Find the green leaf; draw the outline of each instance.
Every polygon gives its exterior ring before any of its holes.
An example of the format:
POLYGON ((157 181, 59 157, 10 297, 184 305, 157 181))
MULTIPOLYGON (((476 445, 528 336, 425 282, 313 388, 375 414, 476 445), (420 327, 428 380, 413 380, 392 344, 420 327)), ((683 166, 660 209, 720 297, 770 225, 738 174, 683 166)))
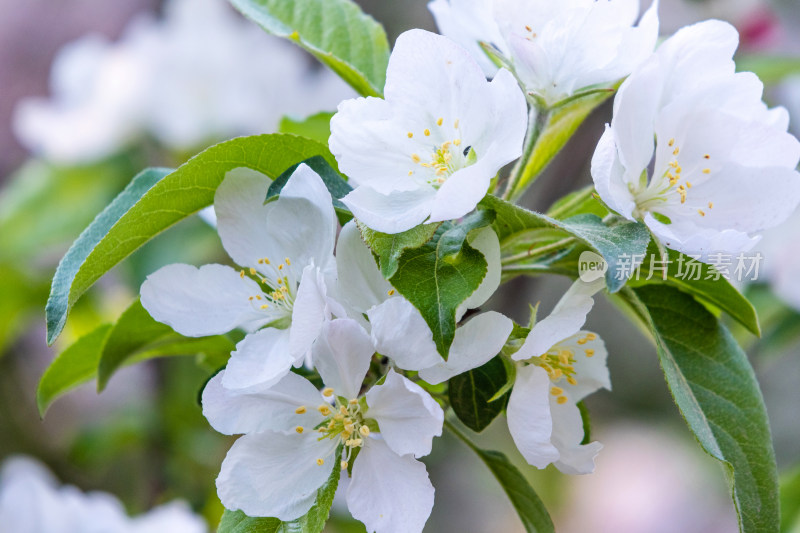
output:
POLYGON ((724 465, 739 519, 740 529, 744 533, 777 531, 779 522, 777 472, 766 411, 756 378, 745 354, 717 318, 690 296, 674 288, 663 285, 650 285, 633 290, 628 288, 623 295, 636 311, 649 325, 656 340, 658 356, 672 395, 688 425, 705 451, 724 465))
POLYGON ((780 533, 798 533, 800 530, 800 466, 781 476, 780 481, 780 502, 781 512, 780 533))
POLYGON ((737 70, 738 72, 746 71, 755 73, 761 80, 764 84, 769 85, 777 84, 788 76, 800 74, 800 57, 783 56, 749 55, 747 56, 741 56, 736 58, 737 70))
POLYGON ((583 96, 566 100, 561 105, 557 104, 551 111, 544 124, 540 135, 537 140, 521 174, 521 178, 514 185, 514 189, 509 196, 514 199, 519 198, 526 189, 539 175, 566 144, 590 113, 614 94, 614 89, 603 89, 594 91, 589 91, 583 96))
POLYGON ((758 316, 752 303, 745 297, 725 278, 714 279, 714 269, 710 265, 696 261, 689 262, 690 258, 674 250, 668 250, 668 264, 666 270, 666 279, 664 279, 662 265, 655 246, 651 246, 647 253, 648 260, 643 261, 638 277, 631 280, 631 286, 656 283, 666 283, 696 297, 701 301, 711 305, 725 312, 755 335, 760 335, 760 328, 758 316), (710 275, 712 279, 704 279, 710 275))
POLYGON ((154 320, 137 299, 119 318, 109 333, 105 342, 97 369, 98 391, 104 390, 109 380, 118 369, 127 364, 151 358, 175 355, 203 354, 207 360, 224 361, 236 347, 231 340, 222 335, 196 338, 190 338, 177 334, 168 326, 154 320))
POLYGON ((467 241, 467 235, 473 230, 488 226, 495 216, 492 211, 478 211, 466 217, 459 223, 445 222, 437 229, 432 239, 420 247, 404 250, 400 255, 395 273, 389 280, 392 286, 418 309, 430 328, 439 353, 446 359, 455 334, 456 324, 455 318, 456 308, 477 289, 487 272, 487 263, 482 253, 470 246, 467 241))
POLYGON ((225 510, 220 524, 216 533, 321 533, 329 516, 330 510, 339 480, 341 471, 338 467, 341 459, 341 448, 336 453, 333 470, 328 480, 317 492, 317 500, 307 514, 295 520, 284 522, 276 518, 259 518, 249 517, 240 511, 225 510))
POLYGON ((378 96, 382 94, 389 55, 389 46, 384 28, 371 17, 362 12, 358 5, 349 0, 229 0, 233 6, 268 32, 274 35, 292 40, 334 71, 363 96, 378 96))
POLYGON ((556 201, 549 209, 547 213, 549 217, 561 220, 580 214, 594 214, 601 218, 609 214, 608 210, 595 196, 594 185, 590 185, 573 192, 556 201))
POLYGON ((112 324, 103 324, 81 338, 58 355, 44 373, 38 385, 36 396, 40 416, 44 417, 49 406, 59 397, 78 386, 92 379, 95 375, 101 352, 109 332, 112 328, 112 324))
POLYGON ((476 432, 481 432, 503 411, 506 401, 500 400, 489 403, 496 393, 502 389, 507 382, 507 373, 503 361, 496 357, 482 366, 451 378, 449 382, 449 396, 450 404, 458 418, 469 428, 476 432))
POLYGON ((452 424, 446 421, 445 425, 469 447, 474 451, 487 466, 503 488, 521 520, 527 533, 554 533, 555 529, 549 514, 536 493, 525 478, 503 453, 496 451, 479 449, 471 440, 452 424))
POLYGON ((276 199, 296 169, 301 164, 306 164, 319 175, 326 186, 332 197, 335 210, 342 225, 352 218, 352 214, 349 210, 340 200, 350 192, 352 188, 340 173, 329 165, 325 158, 321 156, 315 156, 291 166, 272 182, 267 192, 266 201, 276 199))
POLYGON ((292 134, 318 141, 323 144, 327 145, 330 134, 330 121, 334 113, 330 112, 321 112, 300 120, 296 120, 288 116, 284 116, 281 120, 278 127, 278 132, 292 134))
POLYGON ((377 257, 379 267, 384 278, 389 279, 395 274, 399 265, 398 261, 403 252, 408 249, 418 248, 432 239, 440 223, 426 224, 420 225, 401 233, 389 234, 378 232, 369 228, 360 222, 356 222, 364 240, 377 257))
POLYGON ((213 203, 214 193, 228 171, 242 167, 261 172, 274 179, 280 175, 287 167, 316 155, 321 155, 335 168, 335 160, 326 147, 314 141, 286 134, 273 134, 238 138, 210 147, 171 173, 164 169, 150 169, 139 174, 129 185, 90 225, 77 239, 60 263, 55 275, 46 309, 47 320, 48 344, 52 343, 62 330, 69 310, 81 295, 109 270, 155 236, 176 223, 213 203))
POLYGON ((630 264, 634 256, 645 256, 650 238, 649 230, 642 223, 625 221, 615 225, 606 225, 598 216, 591 214, 577 215, 562 221, 523 208, 490 195, 479 204, 495 211, 497 215, 494 225, 502 244, 518 233, 541 228, 555 228, 575 237, 604 258, 608 266, 605 278, 609 292, 616 292, 625 284, 633 269, 630 264))

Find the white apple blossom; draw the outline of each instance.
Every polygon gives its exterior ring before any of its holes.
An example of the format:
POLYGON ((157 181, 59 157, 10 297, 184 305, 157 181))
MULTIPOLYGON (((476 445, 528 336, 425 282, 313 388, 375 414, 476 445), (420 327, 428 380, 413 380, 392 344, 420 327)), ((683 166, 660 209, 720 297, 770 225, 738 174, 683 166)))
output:
MULTIPOLYGON (((634 26, 639 14, 639 0, 475 0, 435 0, 429 6, 443 35, 453 38, 479 57, 482 65, 492 65, 485 52, 477 43, 491 44, 503 63, 512 68, 527 93, 539 97, 548 105, 552 105, 588 87, 610 84, 626 76, 652 53, 658 35, 657 0, 642 17, 638 26, 634 26)), ((493 75, 492 68, 488 66, 486 74, 493 75)))
POLYGON ((800 158, 800 142, 787 132, 788 116, 784 108, 768 109, 761 99, 763 85, 753 73, 736 73, 732 57, 738 42, 738 34, 730 24, 712 20, 684 28, 662 44, 653 56, 623 83, 614 103, 614 117, 599 143, 592 161, 592 173, 597 191, 609 207, 628 219, 641 219, 666 246, 707 261, 711 253, 736 253, 750 249, 760 239, 755 234, 786 219, 800 202, 800 176, 795 170, 800 158), (654 157, 655 163, 651 174, 649 167, 654 157))
MULTIPOLYGON (((431 383, 440 383, 455 375, 480 366, 499 353, 513 329, 513 322, 502 314, 492 311, 480 313, 458 327, 446 361, 438 353, 430 328, 418 310, 406 299, 397 293, 381 275, 368 247, 361 239, 359 231, 352 221, 342 228, 337 246, 337 266, 340 283, 348 288, 341 299, 353 309, 351 315, 367 314, 374 343, 378 352, 391 358, 399 368, 420 372, 421 377, 431 383)), ((487 273, 480 285, 456 310, 456 322, 460 321, 467 311, 483 305, 499 287, 501 273, 499 240, 492 228, 484 228, 471 233, 469 244, 484 255, 487 261, 487 273)))
POLYGON ((0 473, 0 522, 4 531, 19 533, 164 533, 205 533, 208 529, 201 518, 193 514, 184 502, 174 502, 162 505, 145 514, 131 518, 127 516, 122 503, 110 494, 99 492, 84 493, 72 486, 60 486, 44 466, 31 459, 18 457, 6 460, 0 473))
POLYGON ((334 316, 345 316, 345 310, 327 294, 327 286, 335 284, 335 261, 333 255, 337 224, 330 194, 319 176, 303 163, 291 176, 277 200, 263 204, 270 182, 263 174, 245 169, 238 169, 228 174, 216 192, 214 205, 220 238, 225 249, 240 269, 214 264, 197 267, 184 264, 167 265, 148 277, 141 289, 141 303, 155 319, 168 325, 183 335, 198 336, 221 334, 236 328, 243 328, 250 333, 239 343, 228 364, 225 380, 225 387, 243 388, 274 383, 286 374, 293 365, 300 365, 310 354, 310 349, 324 322, 334 316))
POLYGON ((266 34, 255 25, 245 20, 225 3, 215 0, 170 0, 165 3, 163 19, 143 14, 130 23, 119 40, 113 43, 98 35, 87 35, 65 46, 52 64, 50 98, 31 97, 19 101, 14 121, 14 130, 21 143, 35 154, 65 164, 90 162, 110 156, 146 135, 151 135, 168 149, 183 152, 200 149, 208 144, 239 135, 274 132, 282 115, 304 116, 332 108, 341 100, 354 94, 343 81, 326 69, 314 69, 300 50, 292 44, 266 34))
POLYGON ((527 123, 525 98, 508 70, 499 72, 491 83, 487 82, 479 66, 468 52, 448 39, 422 30, 410 30, 399 36, 388 64, 385 98, 359 98, 342 102, 331 122, 330 146, 343 172, 358 186, 342 200, 357 218, 373 229, 387 233, 398 233, 424 222, 435 222, 458 218, 470 212, 488 191, 491 180, 503 166, 520 156, 527 123))
POLYGON ((527 462, 541 469, 552 463, 561 471, 568 474, 584 474, 594 470, 594 459, 603 446, 597 442, 581 445, 585 433, 577 402, 602 387, 610 390, 611 386, 606 362, 608 354, 601 339, 594 333, 580 330, 593 303, 592 295, 603 287, 604 280, 589 283, 579 280, 567 291, 549 316, 535 324, 521 348, 511 356, 517 363, 516 377, 507 408, 507 423, 514 442, 527 462))
POLYGON ((316 499, 317 491, 329 478, 334 468, 353 468, 346 498, 351 514, 365 524, 368 530, 380 533, 420 533, 432 509, 434 492, 424 465, 415 459, 430 453, 433 438, 442 434, 443 410, 422 388, 391 370, 380 383, 363 392, 363 383, 375 352, 369 334, 353 319, 337 319, 323 325, 323 333, 313 349, 314 363, 325 386, 321 393, 311 382, 292 372, 272 387, 248 391, 231 391, 223 386, 224 372, 212 378, 203 393, 203 412, 213 427, 224 434, 244 434, 232 447, 223 463, 217 482, 218 494, 226 508, 239 509, 251 516, 270 516, 285 520, 295 519, 308 512, 316 499), (341 464, 335 464, 336 450, 342 448, 341 464))

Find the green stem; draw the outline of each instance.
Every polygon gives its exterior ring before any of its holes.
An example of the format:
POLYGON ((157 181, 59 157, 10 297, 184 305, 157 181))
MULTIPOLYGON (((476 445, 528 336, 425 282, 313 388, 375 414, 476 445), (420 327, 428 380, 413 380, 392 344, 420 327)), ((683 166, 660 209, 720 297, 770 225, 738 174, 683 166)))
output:
POLYGON ((505 190, 503 194, 502 198, 506 200, 512 201, 516 199, 521 195, 521 191, 516 191, 518 183, 528 181, 531 166, 530 159, 550 117, 550 111, 537 105, 536 103, 531 103, 531 108, 529 112, 529 123, 522 156, 518 160, 512 170, 505 190))
POLYGON ((526 259, 528 259, 542 255, 555 251, 571 243, 577 239, 574 237, 568 237, 561 240, 545 246, 503 258, 501 262, 502 265, 508 265, 526 259))
POLYGON ((567 202, 548 212, 547 215, 557 219, 567 213, 575 207, 583 203, 594 194, 594 185, 589 185, 580 191, 571 198, 567 202))
POLYGON ((444 421, 444 426, 452 433, 468 446, 468 447, 477 452, 480 450, 477 447, 456 425, 449 421, 447 416, 445 416, 444 421))

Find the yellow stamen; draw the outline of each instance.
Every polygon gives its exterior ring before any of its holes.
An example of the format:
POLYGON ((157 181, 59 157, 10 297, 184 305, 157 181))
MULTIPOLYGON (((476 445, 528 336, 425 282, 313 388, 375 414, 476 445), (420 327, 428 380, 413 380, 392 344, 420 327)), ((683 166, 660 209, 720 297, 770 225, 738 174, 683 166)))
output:
POLYGON ((672 152, 674 156, 677 156, 679 154, 680 150, 677 146, 672 152))
POLYGON ((455 139, 453 142, 454 145, 456 146, 460 146, 462 141, 460 140, 462 139, 455 139))
POLYGON ((256 275, 256 269, 251 267, 249 270, 250 274, 252 275, 256 275))
POLYGON ((710 159, 711 156, 709 154, 705 154, 707 155, 704 155, 705 160, 706 159, 710 159))
POLYGON ((573 385, 577 385, 577 381, 574 377, 570 376, 569 375, 566 379, 569 384, 573 385))
POLYGON ((711 209, 713 208, 713 202, 708 202, 708 208, 711 209))
POLYGON ((307 412, 307 408, 304 406, 299 406, 295 411, 296 414, 303 414, 307 412))
POLYGON ((699 214, 704 217, 705 216, 705 212, 699 209, 697 210, 698 214, 699 214))
POLYGON ((323 389, 322 394, 326 397, 331 397, 334 393, 334 389, 330 387, 326 387, 328 388, 323 389))
POLYGON ((597 337, 596 333, 590 332, 588 333, 587 333, 585 338, 588 340, 592 341, 596 339, 597 337))
POLYGON ((595 352, 594 349, 586 349, 585 351, 586 357, 591 357, 593 356, 595 352))
POLYGON ((710 174, 711 170, 707 168, 705 170, 704 168, 702 172, 705 174, 710 174))
POLYGON ((454 123, 454 128, 459 128, 459 124, 460 122, 457 118, 454 123))
POLYGON ((562 388, 553 386, 551 389, 551 391, 550 391, 553 396, 558 396, 562 395, 564 391, 562 388))
POLYGON ((348 467, 348 462, 343 460, 342 462, 341 460, 341 468, 342 470, 346 470, 348 467))
POLYGON ((297 426, 295 429, 295 430, 298 434, 302 434, 304 432, 304 428, 301 426, 297 426))
POLYGON ((413 162, 416 163, 420 163, 421 159, 419 155, 417 154, 412 154, 411 157, 413 162))
POLYGON ((320 458, 319 457, 316 461, 317 465, 322 466, 324 463, 324 459, 320 458))
POLYGON ((557 403, 559 404, 563 404, 567 402, 567 397, 563 396, 561 396, 557 398, 557 403))
POLYGON ((412 132, 408 132, 407 135, 408 138, 413 138, 413 134, 412 132))
POLYGON ((370 431, 368 427, 366 426, 361 426, 359 430, 360 434, 365 437, 369 435, 370 433, 370 431))
POLYGON ((437 121, 437 125, 440 126, 442 126, 443 122, 443 118, 440 117, 437 121))
POLYGON ((260 306, 260 309, 266 309, 270 306, 269 305, 265 303, 260 306))
POLYGON ((425 136, 430 136, 430 130, 426 128, 423 133, 424 133, 425 136))
POLYGON ((324 416, 326 416, 330 415, 331 411, 331 407, 325 404, 323 404, 318 407, 318 411, 324 416))
POLYGON ((240 278, 244 278, 245 277, 245 273, 243 269, 240 273, 240 278))
POLYGON ((669 148, 670 147, 674 146, 675 142, 675 139, 673 138, 671 138, 668 143, 669 148))
POLYGON ((392 289, 387 292, 388 296, 393 296, 395 293, 395 289, 392 289))

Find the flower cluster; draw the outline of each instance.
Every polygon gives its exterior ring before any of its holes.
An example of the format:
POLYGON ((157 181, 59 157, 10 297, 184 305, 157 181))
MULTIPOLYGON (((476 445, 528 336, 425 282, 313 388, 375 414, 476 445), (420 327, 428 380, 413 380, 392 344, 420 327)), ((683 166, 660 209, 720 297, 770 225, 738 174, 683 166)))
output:
MULTIPOLYGON (((238 267, 170 265, 151 275, 141 288, 141 302, 153 317, 187 336, 215 335, 237 329, 247 331, 226 365, 206 386, 202 399, 204 415, 218 432, 240 436, 229 452, 216 483, 225 508, 290 522, 310 512, 321 492, 345 474, 350 477, 346 498, 350 512, 372 532, 421 532, 433 506, 434 489, 419 458, 431 453, 434 438, 441 435, 449 399, 438 386, 499 356, 508 370, 507 424, 513 440, 527 462, 541 469, 551 464, 566 474, 591 473, 600 443, 586 443, 579 402, 598 389, 611 387, 605 345, 596 333, 582 329, 596 293, 605 288, 605 279, 575 282, 547 317, 521 327, 497 311, 479 311, 501 283, 501 246, 496 225, 468 226, 464 220, 496 186, 499 170, 522 155, 529 119, 542 109, 601 87, 606 90, 627 75, 615 100, 613 120, 600 141, 592 165, 596 189, 614 219, 642 220, 663 245, 704 258, 707 251, 741 251, 755 243, 754 233, 787 217, 800 201, 800 178, 794 170, 800 157, 800 143, 786 133, 786 113, 763 105, 760 82, 751 74, 736 74, 731 59, 738 37, 728 24, 712 21, 681 30, 652 53, 657 33, 656 1, 635 27, 639 3, 633 0, 592 1, 438 0, 430 4, 444 33, 461 43, 417 29, 400 35, 389 62, 384 96, 343 101, 331 122, 330 149, 352 188, 339 202, 356 218, 340 227, 326 180, 305 164, 298 165, 276 198, 265 199, 272 180, 247 168, 230 171, 217 190, 214 204, 221 243, 238 267), (385 271, 367 234, 377 232, 391 240, 420 226, 463 229, 463 248, 486 263, 482 278, 452 311, 456 327, 444 354, 423 308, 385 271)), ((438 257, 437 261, 459 264, 459 253, 438 257)))

